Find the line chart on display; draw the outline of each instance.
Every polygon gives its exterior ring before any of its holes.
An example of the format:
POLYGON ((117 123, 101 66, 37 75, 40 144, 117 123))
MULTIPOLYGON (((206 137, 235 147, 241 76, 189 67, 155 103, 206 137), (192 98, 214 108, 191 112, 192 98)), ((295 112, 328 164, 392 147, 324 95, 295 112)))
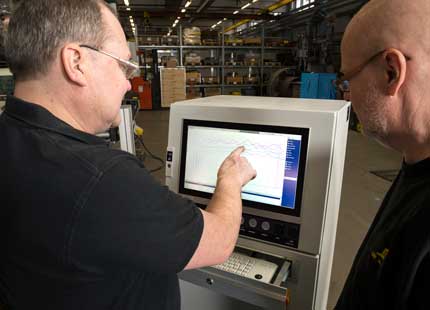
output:
POLYGON ((191 183, 204 185, 212 187, 216 186, 216 180, 218 169, 226 157, 235 149, 240 146, 245 146, 245 151, 242 156, 246 157, 251 164, 257 171, 257 178, 243 188, 243 192, 268 195, 268 196, 280 198, 282 195, 284 172, 286 161, 288 140, 288 136, 279 134, 250 132, 227 129, 198 127, 190 126, 188 134, 187 159, 186 158, 187 166, 186 171, 190 172, 186 177, 186 181, 191 183))

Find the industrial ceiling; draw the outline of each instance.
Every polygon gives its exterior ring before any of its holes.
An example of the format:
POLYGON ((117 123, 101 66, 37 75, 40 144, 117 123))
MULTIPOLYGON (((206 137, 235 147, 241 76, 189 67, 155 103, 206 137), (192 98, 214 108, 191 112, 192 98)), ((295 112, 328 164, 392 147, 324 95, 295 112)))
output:
POLYGON ((132 17, 138 34, 142 34, 160 31, 160 29, 174 28, 178 25, 188 26, 209 27, 218 24, 220 29, 222 26, 227 27, 239 21, 246 19, 255 20, 275 20, 280 17, 280 13, 284 12, 289 9, 292 2, 298 1, 307 3, 310 0, 211 0, 163 0, 159 1, 151 0, 117 0, 117 9, 120 20, 128 36, 133 37, 132 26, 130 23, 130 16, 132 17), (267 9, 276 3, 279 7, 275 10, 267 11, 267 9), (178 20, 177 25, 173 27, 176 20, 178 20))

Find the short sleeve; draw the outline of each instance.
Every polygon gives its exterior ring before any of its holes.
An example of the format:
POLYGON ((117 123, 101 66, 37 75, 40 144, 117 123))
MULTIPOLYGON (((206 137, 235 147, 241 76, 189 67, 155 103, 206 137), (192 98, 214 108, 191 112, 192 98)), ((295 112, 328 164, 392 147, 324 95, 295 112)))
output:
POLYGON ((199 243, 203 229, 203 218, 201 212, 194 203, 172 192, 166 187, 158 183, 136 159, 127 156, 119 160, 104 172, 94 183, 93 188, 89 191, 87 201, 83 203, 75 222, 71 237, 70 248, 70 259, 72 264, 77 265, 81 268, 99 269, 103 272, 121 269, 147 272, 166 273, 182 271, 193 255, 199 243))

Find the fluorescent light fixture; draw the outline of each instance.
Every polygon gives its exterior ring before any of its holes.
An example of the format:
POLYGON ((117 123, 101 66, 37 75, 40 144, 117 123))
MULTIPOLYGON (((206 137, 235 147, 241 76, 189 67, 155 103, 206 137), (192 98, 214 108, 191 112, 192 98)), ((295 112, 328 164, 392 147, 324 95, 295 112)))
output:
POLYGON ((239 13, 239 10, 237 10, 233 12, 233 15, 235 15, 239 13))
POLYGON ((187 1, 185 5, 185 8, 187 8, 191 5, 192 1, 187 1))
POLYGON ((127 6, 129 6, 129 0, 124 0, 124 4, 127 6))
POLYGON ((186 11, 186 9, 184 8, 180 11, 183 13, 187 12, 186 11))
POLYGON ((248 3, 242 7, 241 10, 243 10, 250 6, 251 4, 252 3, 248 3))

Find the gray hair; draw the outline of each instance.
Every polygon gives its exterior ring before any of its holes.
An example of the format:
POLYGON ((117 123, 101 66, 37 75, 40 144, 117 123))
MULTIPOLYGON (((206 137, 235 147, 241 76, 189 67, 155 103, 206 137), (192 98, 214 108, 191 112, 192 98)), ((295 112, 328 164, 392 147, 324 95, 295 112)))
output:
POLYGON ((84 43, 100 47, 106 39, 107 35, 101 12, 101 6, 109 7, 102 0, 22 0, 13 12, 5 39, 5 56, 10 68, 17 80, 25 80, 34 78, 41 74, 46 74, 64 44, 70 42, 84 43))

